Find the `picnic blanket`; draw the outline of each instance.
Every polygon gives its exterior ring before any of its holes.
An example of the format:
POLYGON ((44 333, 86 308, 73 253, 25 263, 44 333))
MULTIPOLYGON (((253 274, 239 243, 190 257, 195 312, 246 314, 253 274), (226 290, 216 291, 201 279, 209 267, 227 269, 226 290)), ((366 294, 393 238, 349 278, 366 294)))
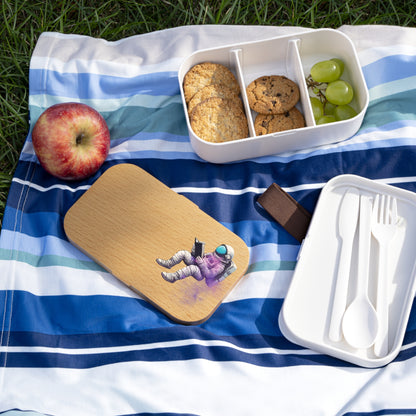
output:
POLYGON ((131 37, 115 42, 75 35, 42 33, 30 61, 29 82, 30 129, 45 108, 62 101, 79 101, 93 106, 105 117, 111 132, 111 151, 105 163, 96 175, 81 182, 65 182, 48 175, 40 166, 34 154, 29 130, 10 189, 1 232, 0 258, 0 413, 10 416, 20 414, 71 415, 347 415, 416 414, 416 307, 412 309, 402 349, 396 359, 384 368, 366 369, 301 347, 286 340, 279 329, 278 315, 295 267, 300 244, 259 207, 255 200, 274 181, 312 213, 323 185, 336 175, 352 173, 416 192, 416 29, 381 26, 343 26, 338 29, 353 39, 370 93, 370 103, 362 126, 354 137, 332 145, 220 165, 203 162, 191 148, 176 74, 183 59, 195 50, 310 30, 296 27, 188 26, 131 37), (242 238, 250 249, 250 265, 244 277, 206 323, 188 326, 176 324, 69 243, 63 229, 64 214, 107 168, 123 162, 134 163, 189 200, 242 238))

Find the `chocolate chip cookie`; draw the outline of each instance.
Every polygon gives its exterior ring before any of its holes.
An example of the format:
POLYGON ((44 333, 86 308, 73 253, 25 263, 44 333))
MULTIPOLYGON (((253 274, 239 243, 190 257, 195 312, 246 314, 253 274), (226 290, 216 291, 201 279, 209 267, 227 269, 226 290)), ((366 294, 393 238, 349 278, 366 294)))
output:
POLYGON ((255 130, 257 136, 293 129, 300 128, 305 126, 305 121, 303 116, 301 112, 295 107, 286 112, 282 114, 271 114, 267 115, 263 114, 257 114, 254 124, 255 130))
POLYGON ((253 81, 247 86, 246 90, 249 104, 251 109, 261 114, 282 114, 294 107, 299 100, 300 95, 298 86, 295 82, 284 76, 280 75, 272 75, 268 76, 262 76, 253 81))

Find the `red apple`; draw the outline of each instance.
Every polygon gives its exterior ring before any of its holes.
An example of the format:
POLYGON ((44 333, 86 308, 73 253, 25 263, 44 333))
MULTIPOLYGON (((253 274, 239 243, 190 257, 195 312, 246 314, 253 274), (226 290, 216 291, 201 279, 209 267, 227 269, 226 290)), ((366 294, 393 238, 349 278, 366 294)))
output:
POLYGON ((91 107, 81 103, 70 103, 55 104, 44 111, 36 122, 32 132, 32 140, 34 149, 40 163, 47 172, 61 179, 78 180, 91 176, 99 169, 107 157, 110 146, 110 135, 108 127, 102 115, 91 107))

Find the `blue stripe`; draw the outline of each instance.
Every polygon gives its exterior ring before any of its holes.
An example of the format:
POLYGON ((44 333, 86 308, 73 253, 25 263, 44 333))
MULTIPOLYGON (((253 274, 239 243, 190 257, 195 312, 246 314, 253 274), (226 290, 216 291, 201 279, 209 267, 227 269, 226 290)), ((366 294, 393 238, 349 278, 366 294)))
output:
MULTIPOLYGON (((110 99, 128 97, 139 94, 154 95, 174 95, 179 94, 179 86, 176 72, 164 72, 141 75, 133 77, 120 77, 87 73, 65 73, 44 69, 31 69, 29 76, 30 90, 30 95, 46 94, 54 96, 62 96, 85 99, 110 99), (39 82, 47 79, 47 83, 39 82)), ((414 76, 414 67, 416 63, 416 57, 412 55, 389 55, 362 68, 368 88, 396 80, 414 76)))
POLYGON ((167 412, 157 413, 151 412, 153 413, 149 413, 145 412, 147 413, 139 413, 120 415, 121 416, 202 416, 200 415, 188 413, 175 413, 167 412))
MULTIPOLYGON (((368 149, 360 151, 336 153, 295 161, 287 164, 277 163, 263 165, 252 162, 238 163, 218 166, 193 160, 166 160, 150 159, 130 160, 171 188, 192 187, 217 187, 223 189, 238 190, 250 187, 265 189, 274 181, 284 188, 304 183, 312 184, 325 182, 340 174, 351 173, 372 178, 372 179, 408 176, 414 176, 413 167, 416 161, 415 146, 403 146, 390 149, 368 149)), ((231 215, 244 216, 229 208, 229 203, 234 199, 239 206, 238 212, 244 205, 244 212, 248 211, 248 218, 258 218, 256 212, 259 208, 253 204, 256 194, 248 193, 241 195, 224 195, 210 192, 208 199, 206 194, 192 193, 185 195, 210 215, 228 221, 230 213, 220 212, 223 202, 227 207, 227 211, 232 211, 231 215)), ((20 162, 14 177, 25 180, 27 176, 27 169, 35 167, 32 182, 46 188, 59 184, 75 189, 81 185, 91 185, 101 173, 119 162, 115 161, 107 161, 96 175, 82 182, 65 182, 52 177, 38 165, 31 166, 28 162, 20 162)), ((32 188, 25 202, 25 207, 30 213, 37 209, 43 210, 47 205, 55 211, 58 204, 66 211, 73 204, 83 191, 77 193, 54 190, 42 194, 46 202, 39 201, 40 197, 39 192, 32 188)), ((319 191, 314 189, 296 192, 294 196, 306 208, 313 211, 319 191)), ((12 182, 8 204, 15 208, 21 200, 22 185, 12 182)))
POLYGON ((121 416, 200 416, 200 415, 188 413, 173 413, 169 412, 157 413, 151 412, 153 413, 139 413, 120 415, 121 416))
MULTIPOLYGON (((170 187, 195 186, 211 186, 229 189, 244 189, 251 186, 258 188, 265 189, 273 178, 277 178, 280 185, 284 187, 299 183, 310 183, 326 181, 339 174, 351 173, 376 179, 413 176, 416 162, 416 153, 413 146, 405 146, 392 149, 369 149, 365 151, 338 153, 296 161, 286 164, 278 163, 263 165, 252 162, 239 163, 219 166, 193 161, 184 161, 145 159, 136 162, 145 170, 170 187)), ((52 235, 61 238, 65 238, 62 227, 62 220, 66 212, 83 192, 66 192, 55 189, 41 195, 34 189, 13 182, 10 190, 8 202, 3 221, 3 228, 11 230, 17 229, 33 237, 52 235), (19 212, 24 205, 24 213, 19 212)), ((207 199, 206 194, 190 193, 185 195, 198 205, 203 211, 239 234, 252 246, 261 242, 258 236, 266 236, 271 233, 263 229, 259 234, 257 227, 267 227, 271 230, 277 226, 255 202, 257 195, 250 193, 233 196, 214 193, 207 199), (252 225, 245 221, 253 221, 252 225)), ((38 165, 21 162, 16 170, 16 177, 26 179, 28 170, 32 170, 33 182, 47 187, 57 183, 72 187, 93 183, 104 170, 116 163, 110 161, 105 163, 100 172, 85 181, 72 183, 57 180, 49 175, 38 165)), ((312 213, 314 210, 320 189, 297 192, 295 198, 312 213)), ((416 190, 415 183, 406 183, 400 186, 410 190, 416 190)), ((283 237, 279 242, 293 244, 292 240, 283 237)))
MULTIPOLYGON (((312 365, 328 365, 342 367, 355 367, 355 365, 327 356, 313 353, 307 354, 296 354, 297 347, 290 344, 281 337, 267 337, 266 348, 277 348, 284 351, 282 346, 288 350, 288 354, 273 352, 258 352, 255 350, 263 345, 252 345, 253 352, 244 351, 234 348, 232 344, 228 345, 200 345, 192 341, 198 338, 198 328, 189 327, 188 332, 188 337, 182 339, 189 339, 192 343, 181 346, 174 346, 164 345, 157 348, 152 345, 150 349, 140 348, 136 349, 132 348, 128 351, 105 352, 86 354, 71 354, 70 350, 66 353, 30 352, 15 352, 9 351, 7 355, 7 367, 34 367, 89 368, 123 362, 136 361, 146 361, 155 362, 200 359, 211 360, 217 362, 228 361, 243 362, 258 366, 269 367, 280 367, 312 365)), ((130 344, 122 345, 145 345, 152 341, 145 338, 148 333, 128 333, 130 344)), ((416 347, 406 349, 399 354, 395 361, 404 361, 414 357, 416 353, 416 347)), ((61 343, 69 338, 55 336, 55 342, 60 347, 64 347, 61 343)), ((118 338, 119 342, 124 341, 124 334, 110 334, 118 338)), ((95 334, 96 342, 102 338, 102 334, 95 334)), ((158 338, 156 342, 169 342, 162 336, 162 340, 158 338)), ((24 334, 26 340, 30 338, 30 334, 24 334)), ((76 348, 86 348, 77 343, 76 348)), ((255 340, 259 340, 262 336, 257 336, 255 340)), ((76 341, 81 340, 78 335, 76 341)), ((222 338, 217 336, 213 340, 222 338)))
POLYGON ((200 415, 188 413, 175 413, 167 412, 157 413, 151 412, 153 413, 149 413, 145 412, 147 413, 139 413, 120 415, 121 416, 202 416, 200 415))
POLYGON ((13 231, 18 231, 33 237, 44 237, 49 235, 66 240, 66 235, 63 228, 63 217, 59 213, 51 212, 25 213, 20 212, 13 208, 8 206, 3 219, 2 228, 13 231), (17 223, 15 220, 17 218, 17 223))
MULTIPOLYGON (((20 249, 27 253, 37 256, 60 256, 74 258, 85 261, 91 261, 88 257, 83 254, 71 244, 67 241, 51 236, 39 237, 34 237, 24 234, 11 231, 3 228, 0 241, 0 254, 2 249, 7 250, 14 245, 16 241, 18 241, 20 249)), ((0 258, 2 258, 1 253, 0 258)))
MULTIPOLYGON (((345 152, 341 149, 337 152, 284 163, 279 162, 264 164, 249 161, 231 164, 217 165, 195 160, 132 159, 127 161, 140 167, 171 188, 190 187, 217 187, 226 189, 237 190, 253 187, 262 189, 266 189, 273 181, 285 188, 302 184, 321 184, 340 174, 353 173, 363 176, 375 178, 383 178, 407 176, 415 176, 412 167, 416 158, 416 146, 399 146, 392 148, 374 148, 345 152)), ((52 177, 37 165, 33 174, 32 182, 45 187, 60 184, 74 188, 87 184, 91 185, 107 168, 122 162, 118 161, 106 161, 98 173, 87 180, 74 182, 62 181, 52 177)), ((16 171, 15 177, 23 180, 27 179, 27 169, 33 168, 29 162, 20 162, 16 171)))
POLYGON ((389 415, 393 416, 404 415, 415 415, 416 413, 416 408, 405 408, 407 409, 399 408, 390 408, 388 409, 384 409, 375 411, 367 412, 359 411, 361 412, 350 412, 344 413, 344 416, 380 416, 385 415, 389 416, 389 415))
MULTIPOLYGON (((51 236, 67 241, 66 235, 63 226, 63 216, 58 213, 50 212, 26 213, 22 213, 11 207, 7 207, 7 210, 3 220, 3 229, 11 231, 15 230, 33 237, 39 238, 51 236), (20 219, 15 223, 14 219, 16 216, 20 219)), ((248 246, 254 246, 259 244, 270 243, 288 244, 293 245, 299 243, 291 236, 279 225, 273 222, 260 219, 257 221, 241 221, 234 223, 219 222, 224 226, 242 238, 248 246)))
POLYGON ((141 75, 133 77, 119 77, 99 74, 87 73, 65 73, 44 69, 31 69, 29 73, 29 81, 30 95, 34 95, 45 94, 53 96, 59 96, 80 99, 114 99, 128 97, 141 94, 158 96, 173 95, 179 94, 179 84, 177 76, 177 72, 163 72, 141 75))
MULTIPOLYGON (((406 127, 415 128, 416 126, 416 119, 404 119, 390 120, 391 116, 389 112, 383 113, 384 120, 382 124, 376 126, 374 122, 367 122, 367 118, 369 118, 375 113, 374 108, 380 102, 385 99, 379 99, 371 102, 369 110, 366 113, 362 126, 356 136, 360 136, 376 132, 387 132, 392 133, 388 135, 391 137, 389 144, 393 144, 396 142, 396 138, 394 134, 396 130, 406 127)), ((408 116, 413 118, 413 113, 408 116)), ((389 147, 387 146, 379 146, 382 147, 389 147)))
MULTIPOLYGON (((176 325, 145 301, 133 298, 101 295, 89 296, 64 295, 60 296, 37 296, 25 291, 0 291, 1 298, 13 303, 13 320, 10 328, 6 326, 5 331, 69 335, 73 334, 108 333, 119 333, 140 331, 155 328, 168 328, 176 325), (59 322, 49 318, 54 316, 59 317, 59 322)), ((204 329, 223 336, 229 336, 260 333, 272 336, 278 334, 277 317, 282 301, 278 299, 248 299, 243 301, 239 301, 222 304, 208 321, 200 326, 204 329)))
POLYGON ((415 75, 416 56, 412 55, 389 55, 363 67, 362 69, 368 88, 370 89, 378 85, 401 79, 413 76, 415 75))
POLYGON ((201 326, 180 326, 176 326, 120 333, 113 332, 109 333, 79 334, 63 335, 46 334, 33 332, 11 332, 8 345, 16 347, 43 347, 77 349, 90 348, 101 348, 127 346, 142 345, 146 345, 156 343, 168 343, 178 341, 190 340, 209 341, 222 341, 228 343, 232 346, 246 349, 269 348, 269 347, 284 350, 301 350, 303 348, 291 343, 285 337, 276 335, 272 336, 260 334, 239 335, 231 336, 224 336, 212 333, 208 331, 201 326))
MULTIPOLYGON (((267 344, 280 348, 294 348, 284 341, 278 325, 278 316, 282 305, 283 299, 248 299, 221 304, 209 320, 197 326, 182 326, 171 321, 146 302, 138 299, 99 295, 93 296, 76 296, 72 295, 54 296, 36 296, 28 292, 18 291, 0 291, 1 303, 7 302, 12 306, 13 316, 11 327, 4 327, 5 332, 11 331, 11 345, 25 345, 39 342, 48 345, 58 341, 71 348, 82 348, 96 346, 132 345, 153 342, 192 338, 203 339, 226 339, 244 343, 239 345, 252 346, 262 342, 256 335, 266 336, 267 344), (59 315, 59 320, 49 319, 59 315), (94 338, 94 334, 102 334, 102 336, 94 338)), ((402 360, 416 354, 416 347, 404 349, 401 353, 402 360)), ((411 343, 416 335, 416 331, 409 327, 405 343, 411 343)), ((416 322, 416 308, 414 304, 410 316, 410 322, 416 322)))
POLYGON ((252 365, 271 368, 276 367, 302 366, 309 365, 329 365, 341 367, 351 367, 352 365, 337 359, 322 355, 313 354, 307 355, 264 353, 252 354, 231 348, 215 346, 206 347, 198 345, 167 348, 163 347, 146 350, 137 350, 109 353, 85 354, 78 354, 74 355, 58 353, 51 353, 9 352, 7 358, 7 367, 31 368, 73 368, 80 369, 91 368, 124 362, 139 361, 155 362, 178 361, 187 361, 197 359, 203 359, 218 362, 228 362, 232 361, 248 363, 252 365))

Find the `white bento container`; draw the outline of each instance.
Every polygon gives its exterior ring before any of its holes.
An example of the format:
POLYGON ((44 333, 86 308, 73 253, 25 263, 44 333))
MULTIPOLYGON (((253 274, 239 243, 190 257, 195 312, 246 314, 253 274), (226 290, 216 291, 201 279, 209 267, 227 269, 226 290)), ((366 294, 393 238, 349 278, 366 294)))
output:
MULTIPOLYGON (((416 194, 393 186, 384 184, 354 175, 340 175, 329 181, 323 188, 313 215, 308 231, 301 248, 294 274, 279 316, 279 326, 284 336, 294 343, 331 356, 365 367, 373 368, 388 364, 397 356, 401 348, 415 293, 415 275, 416 257, 415 253, 416 231, 416 194), (352 187, 357 189, 360 195, 364 195, 374 200, 377 194, 389 195, 396 198, 398 219, 396 232, 389 246, 387 273, 387 301, 389 317, 388 346, 387 352, 381 356, 374 353, 374 345, 366 348, 352 348, 341 334, 341 340, 335 342, 329 338, 329 330, 332 317, 342 244, 339 234, 339 219, 341 203, 345 194, 352 187)), ((371 236, 370 244, 368 296, 375 306, 377 294, 378 262, 379 247, 375 237, 371 236)), ((354 298, 356 283, 358 276, 359 236, 355 235, 353 243, 353 252, 345 308, 347 308, 354 298)))
POLYGON ((177 73, 192 147, 201 158, 214 163, 223 163, 308 148, 338 142, 348 138, 355 134, 361 125, 369 100, 368 91, 353 43, 346 35, 334 29, 318 29, 291 35, 271 38, 266 40, 243 43, 197 51, 185 59, 177 73), (208 61, 223 64, 229 68, 236 76, 240 85, 242 98, 247 117, 250 137, 234 141, 219 143, 213 143, 202 140, 192 131, 183 92, 183 80, 188 70, 197 64, 208 61), (255 113, 249 108, 245 89, 254 79, 265 75, 284 75, 298 84, 301 96, 297 107, 304 115, 306 127, 255 137, 254 126, 255 113), (314 63, 331 58, 341 58, 345 63, 345 69, 342 78, 353 85, 355 95, 351 105, 359 113, 354 118, 324 125, 315 125, 305 79, 314 63))

